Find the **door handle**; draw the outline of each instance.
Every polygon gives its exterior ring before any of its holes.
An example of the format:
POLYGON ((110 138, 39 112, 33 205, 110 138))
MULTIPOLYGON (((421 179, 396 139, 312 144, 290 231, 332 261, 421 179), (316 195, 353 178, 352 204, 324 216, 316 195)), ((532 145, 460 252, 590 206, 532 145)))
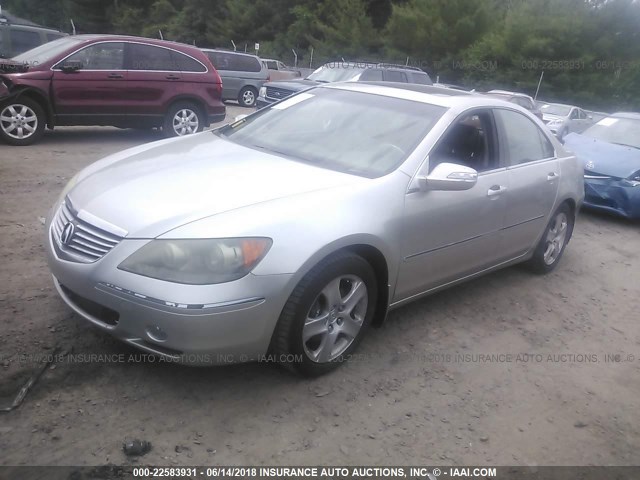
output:
POLYGON ((123 77, 123 75, 121 74, 115 73, 111 73, 107 75, 107 78, 112 79, 122 79, 123 77))
POLYGON ((506 187, 499 185, 493 185, 488 191, 487 196, 494 196, 499 195, 507 191, 507 187, 506 187))
POLYGON ((547 180, 551 181, 556 179, 558 178, 558 174, 555 172, 549 172, 547 178, 547 180))
POLYGON ((180 78, 180 76, 176 75, 168 75, 164 78, 171 80, 179 80, 180 78))

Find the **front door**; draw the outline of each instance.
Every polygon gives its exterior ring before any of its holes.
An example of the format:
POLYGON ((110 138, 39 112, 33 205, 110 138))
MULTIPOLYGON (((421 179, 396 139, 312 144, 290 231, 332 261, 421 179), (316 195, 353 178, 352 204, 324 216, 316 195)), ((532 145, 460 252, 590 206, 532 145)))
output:
POLYGON ((97 119, 103 117, 123 116, 127 114, 128 104, 125 93, 127 86, 127 72, 124 68, 124 42, 101 42, 81 49, 60 62, 53 69, 52 90, 56 113, 59 118, 59 123, 63 124, 67 121, 74 123, 92 123, 91 119, 97 119), (62 66, 73 62, 80 69, 64 71, 62 66))
POLYGON ((400 301, 472 274, 499 263, 504 258, 499 246, 505 216, 507 195, 509 188, 507 171, 500 159, 494 119, 490 110, 475 110, 461 116, 449 129, 430 154, 427 174, 439 163, 454 163, 474 168, 478 173, 477 184, 470 189, 463 191, 411 191, 406 196, 401 250, 403 258, 393 301, 400 301))

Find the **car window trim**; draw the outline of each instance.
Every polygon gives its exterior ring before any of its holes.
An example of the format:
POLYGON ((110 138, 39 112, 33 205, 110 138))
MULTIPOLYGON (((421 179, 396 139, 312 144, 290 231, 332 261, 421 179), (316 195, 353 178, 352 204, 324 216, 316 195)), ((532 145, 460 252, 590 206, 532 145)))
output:
POLYGON ((509 170, 522 166, 531 165, 557 159, 557 149, 545 131, 540 128, 537 124, 521 112, 515 109, 501 106, 500 107, 494 106, 491 110, 505 110, 514 112, 519 114, 531 121, 531 122, 551 145, 553 148, 553 156, 516 164, 511 164, 510 158, 505 158, 507 154, 507 150, 504 146, 504 138, 505 134, 502 127, 501 122, 496 122, 496 128, 498 132, 500 147, 503 156, 502 159, 503 165, 509 170))
POLYGON ((120 71, 151 72, 156 72, 166 73, 168 72, 175 73, 176 70, 130 70, 126 68, 127 52, 127 44, 132 44, 132 43, 162 48, 182 54, 187 56, 199 63, 205 68, 205 72, 197 72, 177 70, 179 72, 197 74, 204 74, 209 73, 208 67, 202 62, 196 58, 188 54, 172 48, 141 41, 121 40, 117 40, 109 40, 99 41, 83 46, 67 55, 51 67, 50 66, 50 71, 62 71, 62 68, 56 68, 64 62, 69 57, 87 48, 97 45, 107 43, 123 43, 125 47, 125 51, 123 53, 123 69, 100 70, 90 69, 81 69, 81 71, 86 72, 120 71))

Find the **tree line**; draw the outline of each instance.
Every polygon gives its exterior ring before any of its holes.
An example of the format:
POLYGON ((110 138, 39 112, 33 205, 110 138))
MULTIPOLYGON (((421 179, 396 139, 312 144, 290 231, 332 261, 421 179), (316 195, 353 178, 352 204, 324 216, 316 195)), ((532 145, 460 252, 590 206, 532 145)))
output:
POLYGON ((69 32, 72 18, 78 33, 116 33, 165 38, 206 47, 221 47, 254 53, 254 43, 260 43, 260 56, 278 58, 293 65, 296 53, 298 66, 316 67, 326 61, 341 60, 381 61, 418 66, 440 81, 478 89, 503 88, 534 94, 544 70, 538 98, 579 104, 588 108, 607 111, 640 109, 640 0, 628 0, 0 0, 7 10, 39 23, 69 32))

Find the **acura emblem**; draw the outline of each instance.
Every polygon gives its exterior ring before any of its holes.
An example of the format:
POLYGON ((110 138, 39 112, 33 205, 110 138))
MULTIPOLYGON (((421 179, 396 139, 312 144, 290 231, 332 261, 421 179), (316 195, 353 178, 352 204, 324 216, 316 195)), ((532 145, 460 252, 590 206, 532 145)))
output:
POLYGON ((64 227, 61 233, 60 239, 62 244, 67 245, 69 244, 73 236, 75 230, 75 226, 72 222, 68 222, 64 227))
POLYGON ((587 170, 593 170, 595 167, 595 165, 593 161, 588 161, 585 166, 587 170))

